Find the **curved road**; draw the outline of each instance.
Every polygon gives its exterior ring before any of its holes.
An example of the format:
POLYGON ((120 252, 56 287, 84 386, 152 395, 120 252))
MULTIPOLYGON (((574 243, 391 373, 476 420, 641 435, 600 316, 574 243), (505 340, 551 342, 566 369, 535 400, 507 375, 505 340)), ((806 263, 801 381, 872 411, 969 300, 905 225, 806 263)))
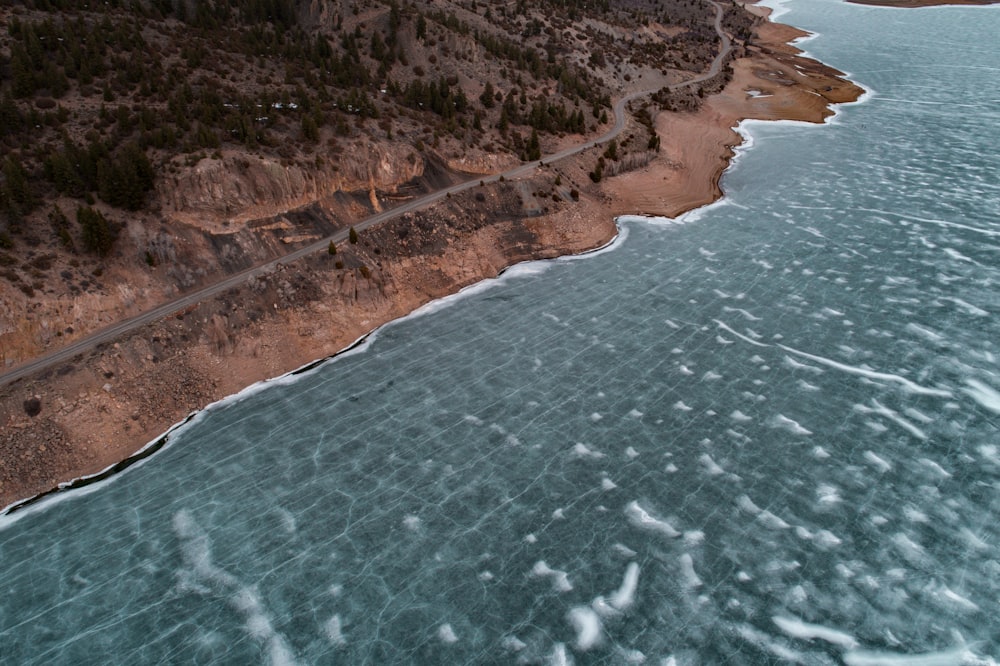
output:
MULTIPOLYGON (((291 262, 310 254, 325 251, 330 241, 340 244, 348 239, 349 229, 344 230, 278 258, 229 276, 213 284, 175 299, 149 310, 101 329, 68 345, 22 364, 0 376, 0 387, 56 364, 64 362, 100 344, 109 342, 128 332, 237 286, 251 277, 267 273, 280 264, 291 262)), ((529 162, 502 173, 469 180, 441 189, 355 223, 354 229, 361 231, 402 214, 422 208, 448 196, 478 186, 480 181, 491 183, 503 178, 508 180, 524 176, 534 171, 539 163, 529 162)), ((565 158, 609 141, 617 136, 625 128, 625 104, 656 90, 645 90, 631 93, 616 101, 613 107, 614 126, 602 136, 544 157, 541 162, 547 164, 565 158)), ((721 48, 707 72, 689 80, 668 86, 673 90, 700 83, 718 74, 726 57, 731 49, 731 41, 722 29, 723 8, 713 0, 705 0, 716 8, 714 27, 721 39, 721 48)))

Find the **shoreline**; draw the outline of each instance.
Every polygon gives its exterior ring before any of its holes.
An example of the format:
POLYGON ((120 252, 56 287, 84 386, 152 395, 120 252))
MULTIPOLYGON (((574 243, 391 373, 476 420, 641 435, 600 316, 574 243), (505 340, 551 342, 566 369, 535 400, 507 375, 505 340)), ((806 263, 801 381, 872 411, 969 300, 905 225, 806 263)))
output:
POLYGON ((516 277, 517 269, 532 264, 545 264, 586 258, 612 250, 628 237, 627 229, 619 225, 616 217, 615 222, 618 232, 604 245, 572 254, 543 259, 527 259, 502 269, 498 275, 469 285, 452 294, 441 296, 400 317, 382 323, 341 349, 323 357, 312 360, 283 374, 259 380, 237 392, 223 397, 191 412, 133 453, 95 473, 80 476, 61 483, 55 487, 0 507, 0 532, 27 515, 63 499, 79 496, 85 487, 89 493, 105 482, 112 482, 127 470, 142 463, 173 444, 172 438, 187 426, 194 424, 210 411, 221 408, 274 386, 287 384, 328 363, 356 353, 364 353, 380 332, 389 327, 411 319, 431 314, 453 302, 500 284, 507 278, 516 277))
MULTIPOLYGON (((25 479, 20 484, 0 483, 0 517, 23 515, 27 509, 48 504, 49 498, 75 496, 65 491, 93 486, 146 459, 169 443, 170 435, 216 405, 238 399, 241 394, 305 372, 365 345, 382 327, 418 313, 422 308, 506 273, 523 262, 579 256, 603 250, 619 241, 617 217, 629 214, 675 218, 721 199, 720 180, 745 140, 739 131, 745 120, 803 120, 819 124, 834 114, 831 105, 858 100, 865 92, 831 68, 806 57, 790 43, 808 33, 767 20, 758 27, 755 44, 733 61, 734 79, 693 113, 656 113, 655 125, 664 145, 649 165, 602 182, 594 199, 548 217, 507 220, 490 219, 481 226, 447 236, 433 255, 374 258, 359 247, 362 258, 379 266, 373 278, 347 280, 319 290, 308 281, 321 282, 324 256, 307 258, 276 271, 273 282, 294 283, 297 290, 315 295, 265 312, 265 318, 238 328, 218 320, 232 303, 219 297, 188 313, 201 335, 160 364, 157 339, 187 338, 180 313, 81 358, 84 368, 18 382, 4 391, 9 423, 17 417, 10 407, 35 391, 47 390, 46 404, 76 390, 84 397, 55 411, 46 423, 23 415, 14 424, 27 442, 42 442, 20 457, 41 466, 42 478, 25 479), (326 304, 332 292, 345 305, 339 312, 326 304), (160 394, 172 383, 183 383, 168 399, 160 394), (144 403, 154 412, 147 416, 135 407, 144 403), (222 326, 221 343, 212 332, 222 326)), ((567 165, 557 164, 559 173, 586 174, 584 155, 567 165)), ((428 213, 445 218, 457 203, 433 205, 428 213)), ((232 297, 235 304, 252 297, 252 285, 232 297)), ((381 234, 387 236, 394 226, 387 223, 381 234)))

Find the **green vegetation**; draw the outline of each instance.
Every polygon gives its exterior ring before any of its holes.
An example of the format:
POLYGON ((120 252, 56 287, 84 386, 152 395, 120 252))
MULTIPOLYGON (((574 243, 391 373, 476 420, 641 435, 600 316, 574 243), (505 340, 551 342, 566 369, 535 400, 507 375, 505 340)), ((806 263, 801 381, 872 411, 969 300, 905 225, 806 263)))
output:
POLYGON ((83 242, 85 249, 102 257, 109 254, 117 237, 116 231, 101 213, 89 207, 79 206, 76 215, 77 221, 81 228, 83 242))
MULTIPOLYGON (((168 175, 177 176, 206 156, 238 162, 241 155, 255 155, 290 167, 339 169, 338 161, 351 159, 351 147, 368 140, 406 142, 418 150, 445 153, 450 146, 480 146, 487 152, 508 152, 526 161, 538 161, 554 135, 585 132, 608 120, 612 91, 604 82, 621 75, 623 65, 703 71, 717 48, 710 5, 694 0, 545 0, 507 4, 457 0, 373 0, 318 4, 304 0, 0 0, 0 199, 0 245, 17 248, 21 236, 35 242, 48 234, 51 242, 107 256, 127 211, 155 212, 155 187, 168 175), (68 211, 78 208, 79 228, 69 224, 55 200, 68 211), (663 30, 635 31, 655 23, 670 27, 668 38, 663 30), (634 36, 620 40, 621 28, 634 36)), ((725 26, 739 40, 749 40, 754 19, 739 8, 726 6, 725 26)), ((665 108, 686 109, 698 104, 697 92, 672 94, 666 88, 659 98, 665 108)), ((590 174, 597 183, 605 174, 603 161, 590 174)), ((612 143, 603 157, 614 163, 619 157, 612 143)), ((660 141, 651 134, 645 149, 658 150, 660 141)))

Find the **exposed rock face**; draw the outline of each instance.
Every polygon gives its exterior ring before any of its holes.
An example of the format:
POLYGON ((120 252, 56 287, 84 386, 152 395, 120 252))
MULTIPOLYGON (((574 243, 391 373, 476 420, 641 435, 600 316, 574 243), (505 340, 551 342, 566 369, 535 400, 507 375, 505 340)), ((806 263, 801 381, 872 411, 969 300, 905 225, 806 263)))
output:
POLYGON ((446 164, 449 169, 459 173, 480 174, 490 174, 504 171, 513 167, 519 163, 516 157, 510 154, 490 153, 473 153, 446 160, 446 164))
POLYGON ((158 182, 157 193, 163 215, 196 226, 212 226, 221 222, 240 223, 273 215, 318 201, 335 193, 378 190, 392 192, 405 183, 424 174, 424 160, 410 147, 397 144, 366 142, 350 147, 350 155, 331 155, 327 165, 303 167, 297 164, 286 165, 273 160, 242 154, 223 155, 223 159, 205 159, 178 175, 164 177, 158 182))

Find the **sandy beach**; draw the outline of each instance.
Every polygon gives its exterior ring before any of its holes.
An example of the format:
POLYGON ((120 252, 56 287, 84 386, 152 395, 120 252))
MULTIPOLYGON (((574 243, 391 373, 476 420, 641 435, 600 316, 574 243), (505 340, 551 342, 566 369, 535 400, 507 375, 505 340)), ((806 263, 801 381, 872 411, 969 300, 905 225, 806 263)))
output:
MULTIPOLYGON (((495 275, 514 263, 586 251, 605 244, 615 236, 614 215, 629 213, 675 216, 720 198, 719 180, 741 138, 734 129, 741 119, 822 121, 833 112, 829 105, 855 100, 864 92, 833 69, 800 55, 788 42, 806 34, 782 24, 763 23, 749 46, 732 62, 734 77, 721 93, 708 97, 697 112, 656 114, 654 122, 662 143, 660 152, 646 167, 605 180, 580 202, 527 218, 503 214, 506 199, 515 188, 508 184, 453 198, 419 213, 401 217, 368 232, 363 243, 345 249, 340 258, 365 269, 330 278, 331 257, 317 256, 284 267, 269 276, 127 335, 113 345, 102 346, 65 366, 0 389, 0 458, 0 506, 7 506, 83 475, 94 474, 130 456, 193 411, 253 384, 337 352, 369 331, 428 302, 495 275), (415 228, 431 217, 438 223, 433 231, 408 237, 399 230, 415 228), (42 409, 29 417, 26 402, 36 400, 42 409)), ((589 154, 541 170, 520 189, 527 191, 550 186, 552 167, 577 181, 593 164, 589 154)))

